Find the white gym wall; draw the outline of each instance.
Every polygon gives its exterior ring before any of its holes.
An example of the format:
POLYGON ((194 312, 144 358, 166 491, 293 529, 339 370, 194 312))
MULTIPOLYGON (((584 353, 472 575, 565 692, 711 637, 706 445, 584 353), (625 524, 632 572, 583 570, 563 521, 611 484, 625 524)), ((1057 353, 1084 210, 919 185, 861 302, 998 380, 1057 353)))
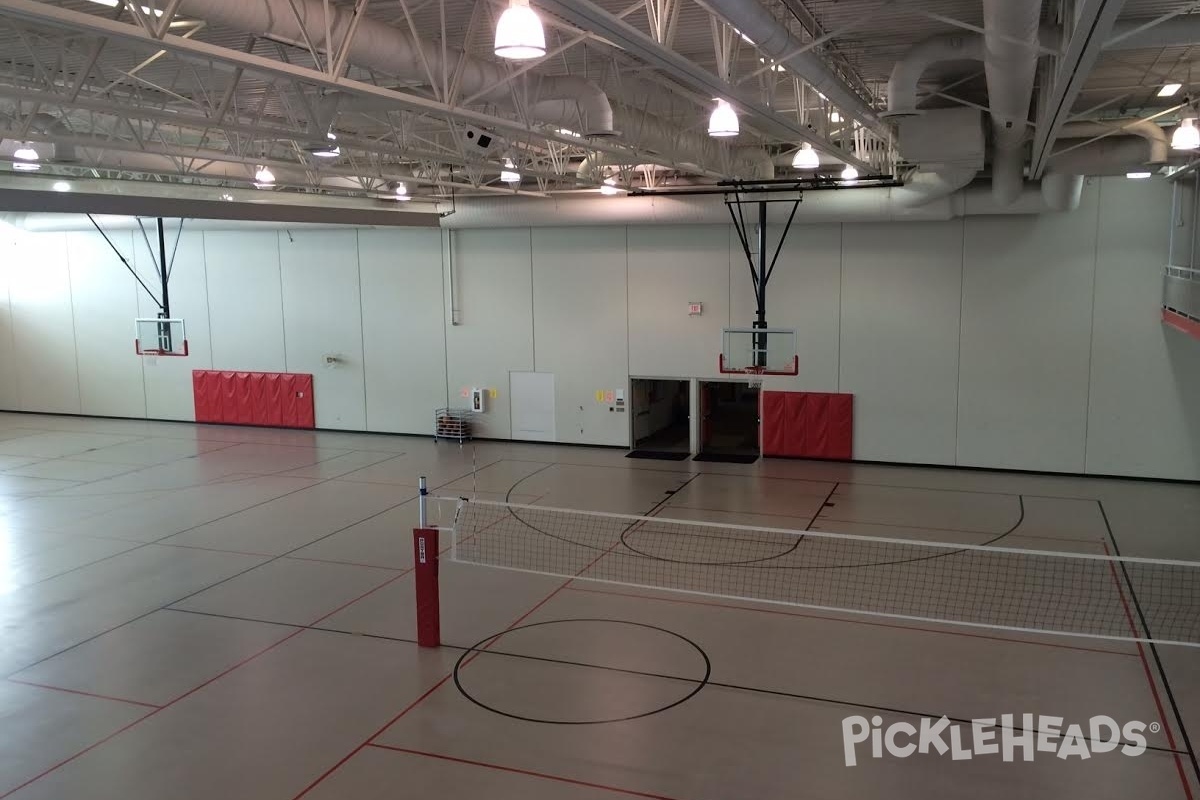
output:
MULTIPOLYGON (((0 408, 177 419, 192 419, 191 368, 313 372, 319 427, 429 434, 435 406, 465 406, 462 389, 495 388, 480 433, 499 438, 511 437, 510 371, 554 374, 556 438, 562 442, 626 445, 629 419, 595 400, 597 390, 628 390, 628 376, 714 377, 721 327, 751 323, 753 306, 748 268, 731 226, 667 226, 484 230, 365 230, 185 232, 172 277, 172 311, 187 320, 191 358, 142 361, 132 353, 132 318, 153 315, 153 307, 97 234, 2 233, 5 256, 0 271, 0 408), (703 316, 688 316, 688 301, 703 302, 703 316)), ((772 326, 797 328, 801 376, 768 379, 767 387, 855 393, 855 452, 861 459, 1194 479, 1200 476, 1200 343, 1161 325, 1158 313, 1171 193, 1163 181, 1091 180, 1078 212, 1037 216, 972 217, 941 223, 860 223, 793 227, 771 284, 767 317, 772 326)), ((122 231, 112 238, 148 280, 152 273, 140 234, 122 231)))

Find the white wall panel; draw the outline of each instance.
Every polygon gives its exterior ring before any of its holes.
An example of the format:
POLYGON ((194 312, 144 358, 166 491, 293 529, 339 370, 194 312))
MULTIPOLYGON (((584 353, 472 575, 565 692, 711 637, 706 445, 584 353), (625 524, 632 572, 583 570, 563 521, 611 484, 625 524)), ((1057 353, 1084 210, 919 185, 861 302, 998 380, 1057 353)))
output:
POLYGON ((1088 379, 1097 229, 1097 186, 1090 182, 1079 210, 1065 215, 967 217, 964 255, 958 453, 959 465, 1073 472, 1083 472, 1088 396, 1088 379))
POLYGON ((721 329, 729 325, 729 297, 730 275, 729 240, 733 234, 730 226, 633 226, 628 229, 629 255, 629 368, 632 375, 652 377, 719 377, 718 360, 721 344, 721 329), (703 316, 688 316, 689 301, 704 302, 703 316))
MULTIPOLYGON (((796 351, 799 356, 799 375, 795 377, 765 377, 764 386, 768 390, 838 392, 841 261, 841 225, 797 225, 793 226, 785 242, 768 285, 766 309, 768 325, 773 328, 793 328, 796 332, 796 351)), ((730 265, 731 326, 750 327, 754 321, 756 308, 754 289, 743 249, 736 233, 730 237, 730 265)), ((781 226, 769 226, 768 264, 775 253, 781 226)))
POLYGON ((205 232, 205 260, 208 289, 210 333, 214 369, 279 372, 288 371, 285 353, 278 238, 282 234, 274 231, 256 232, 205 232))
POLYGON ((19 406, 18 377, 17 357, 14 338, 15 331, 9 297, 9 275, 17 258, 16 235, 0 229, 0 410, 16 410, 19 406))
MULTIPOLYGON (((66 234, 76 345, 81 413, 104 416, 145 417, 146 411, 141 359, 135 352, 133 320, 138 316, 138 283, 100 233, 79 232, 66 234)), ((131 266, 135 261, 133 232, 112 230, 107 237, 131 266)), ((152 286, 157 285, 153 267, 140 270, 142 279, 152 286)), ((146 249, 139 234, 137 242, 146 249)))
POLYGON ((556 383, 554 374, 546 372, 511 372, 509 389, 512 437, 519 440, 553 442, 558 440, 556 434, 556 383))
MULTIPOLYGON (((212 369, 212 362, 209 329, 204 237, 201 232, 188 232, 185 226, 179 245, 175 248, 176 224, 168 229, 166 239, 170 269, 170 293, 171 317, 184 319, 189 351, 188 357, 142 357, 147 416, 156 419, 195 420, 191 373, 193 369, 212 369)), ((158 306, 139 286, 138 298, 139 316, 149 318, 157 316, 158 306)), ((150 254, 144 246, 135 249, 138 270, 144 277, 154 274, 150 254)), ((157 298, 159 293, 155 283, 148 281, 157 298)))
POLYGON ((474 387, 497 390, 497 397, 488 400, 488 412, 472 417, 479 436, 509 439, 511 432, 508 388, 510 371, 532 371, 534 367, 531 246, 529 229, 505 230, 463 230, 453 232, 453 267, 460 324, 447 328, 448 388, 451 406, 466 407, 470 399, 461 396, 462 390, 474 387))
POLYGON ((1170 194, 1159 180, 1141 182, 1109 177, 1100 183, 1096 279, 1092 345, 1086 469, 1091 472, 1200 480, 1200 342, 1161 324, 1162 273, 1168 253, 1163 221, 1170 216, 1170 194))
POLYGON ((71 292, 65 233, 20 236, 9 272, 9 288, 17 366, 18 406, 21 410, 69 413, 81 413, 71 292))
MULTIPOLYGON (((362 230, 358 233, 366 381, 367 426, 370 430, 430 435, 434 408, 447 406, 442 250, 442 232, 434 230, 403 229, 391 230, 362 230)), ((455 406, 466 405, 461 397, 455 397, 455 406)))
POLYGON ((362 430, 366 427, 364 370, 357 231, 333 231, 285 232, 279 238, 287 371, 313 374, 316 424, 319 428, 362 430), (325 364, 325 355, 335 356, 339 361, 331 367, 325 364))
POLYGON ((854 456, 859 459, 947 464, 955 463, 955 412, 958 378, 958 338, 961 285, 962 221, 942 223, 884 224, 844 224, 842 242, 840 391, 855 394, 854 456))
POLYGON ((550 228, 533 230, 533 292, 535 365, 538 372, 555 374, 557 441, 624 446, 629 442, 629 411, 616 412, 615 405, 596 402, 596 391, 628 390, 626 275, 626 227, 605 228, 550 228))

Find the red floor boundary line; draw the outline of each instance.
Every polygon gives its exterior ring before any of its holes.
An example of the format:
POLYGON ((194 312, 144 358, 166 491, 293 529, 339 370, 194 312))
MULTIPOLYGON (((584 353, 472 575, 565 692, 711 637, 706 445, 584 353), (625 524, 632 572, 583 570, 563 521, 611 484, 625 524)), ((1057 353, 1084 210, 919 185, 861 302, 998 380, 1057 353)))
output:
MULTIPOLYGON (((1137 642, 1137 647, 1144 673, 1148 682, 1159 717, 1160 722, 1166 735, 1168 743, 1172 750, 1177 749, 1173 734, 1147 659, 1141 642, 1137 642)), ((1131 633, 1136 637, 1138 633, 1122 586, 1113 563, 1109 561, 1108 567, 1118 592, 1131 633)), ((1182 761, 1179 754, 1175 752, 1174 759, 1179 777, 1187 800, 1193 800, 1193 796, 1182 761)), ((1106 554, 1111 554, 1106 541, 1104 547, 1106 554)))
POLYGON ((626 597, 672 603, 723 608, 735 610, 770 614, 851 624, 944 635, 949 635, 998 641, 1008 643, 1023 644, 1127 657, 1136 657, 1135 653, 1054 643, 1003 637, 959 631, 945 630, 853 619, 846 619, 807 613, 787 611, 780 609, 757 608, 710 601, 661 597, 643 594, 592 589, 571 586, 566 588, 570 591, 626 597))
MULTIPOLYGON (((304 632, 306 627, 299 627, 286 636, 248 656, 161 706, 155 707, 145 715, 131 722, 96 742, 55 764, 8 791, 0 795, 2 800, 71 762, 153 716, 167 709, 304 632)), ((384 587, 403 577, 408 571, 390 578, 372 589, 345 603, 310 623, 309 626, 313 626, 384 587)))
POLYGON ((160 710, 161 706, 155 704, 85 691, 49 685, 10 677, 5 679, 6 681, 33 687, 73 694, 145 707, 160 710))
MULTIPOLYGON (((454 673, 451 671, 372 734, 358 746, 320 775, 292 799, 300 800, 366 747, 373 744, 374 740, 449 681, 454 673)), ((462 661, 462 667, 468 665, 483 651, 491 647, 506 633, 517 626, 543 606, 569 585, 573 580, 615 549, 621 543, 619 538, 612 546, 594 559, 574 576, 566 580, 524 613, 502 631, 494 636, 484 645, 462 661)))
POLYGON ((8 797, 74 760, 109 741, 162 710, 158 708, 150 711, 141 717, 130 722, 80 751, 62 760, 0 795, 0 800, 8 797))
POLYGON ((579 786, 653 800, 676 800, 667 796, 617 787, 519 768, 489 763, 458 757, 386 745, 371 743, 370 747, 383 750, 419 756, 528 776, 579 786))

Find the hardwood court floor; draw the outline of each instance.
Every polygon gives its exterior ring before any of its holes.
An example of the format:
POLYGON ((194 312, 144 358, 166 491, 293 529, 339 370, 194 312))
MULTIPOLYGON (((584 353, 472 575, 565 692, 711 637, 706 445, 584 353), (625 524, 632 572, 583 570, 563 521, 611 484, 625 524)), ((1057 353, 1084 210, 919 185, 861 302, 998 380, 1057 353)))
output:
POLYGON ((1014 634, 834 614, 442 563, 443 648, 423 651, 415 646, 411 543, 418 475, 427 475, 436 494, 707 521, 976 543, 1004 533, 1007 546, 1048 549, 1200 560, 1200 488, 1194 485, 766 460, 752 465, 630 460, 621 451, 500 443, 459 446, 416 438, 0 414, 0 798, 160 800, 194 798, 353 800, 360 798, 669 798, 673 800, 756 798, 1192 798, 1200 794, 1183 727, 1200 739, 1200 651, 1014 634), (1094 715, 1158 723, 1147 753, 1062 760, 1043 752, 1027 764, 984 755, 960 762, 933 755, 875 759, 861 744, 856 767, 845 767, 841 725, 852 714, 917 724, 920 717, 993 718, 1005 713, 1053 715, 1084 723, 1094 715))

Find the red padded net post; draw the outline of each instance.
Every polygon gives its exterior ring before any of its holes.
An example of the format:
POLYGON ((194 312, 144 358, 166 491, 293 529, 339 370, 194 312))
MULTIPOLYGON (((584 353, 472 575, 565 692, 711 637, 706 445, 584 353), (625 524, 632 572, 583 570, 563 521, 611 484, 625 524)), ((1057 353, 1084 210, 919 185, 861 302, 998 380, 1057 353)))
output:
POLYGON ((436 528, 414 528, 414 567, 416 602, 416 621, 418 645, 422 647, 440 647, 440 609, 438 567, 439 532, 436 528))

